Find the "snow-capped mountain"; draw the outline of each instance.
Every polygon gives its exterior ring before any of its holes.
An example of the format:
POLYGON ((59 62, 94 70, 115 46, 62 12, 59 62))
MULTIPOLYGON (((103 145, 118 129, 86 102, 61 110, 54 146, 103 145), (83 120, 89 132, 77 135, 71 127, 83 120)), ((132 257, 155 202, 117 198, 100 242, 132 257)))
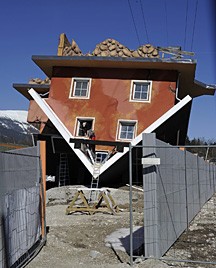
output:
POLYGON ((39 131, 34 127, 27 122, 27 111, 11 110, 1 110, 0 113, 0 143, 9 143, 22 145, 26 145, 30 146, 33 145, 33 138, 32 134, 35 133, 39 133, 39 131))

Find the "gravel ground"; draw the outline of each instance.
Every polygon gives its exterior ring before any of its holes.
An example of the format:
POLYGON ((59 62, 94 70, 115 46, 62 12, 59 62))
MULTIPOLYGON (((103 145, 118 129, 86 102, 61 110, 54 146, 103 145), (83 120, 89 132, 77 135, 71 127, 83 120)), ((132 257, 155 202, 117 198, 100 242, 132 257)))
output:
MULTIPOLYGON (((115 216, 110 213, 97 213, 90 215, 78 213, 74 213, 70 215, 65 214, 67 204, 72 198, 78 188, 83 186, 72 187, 68 187, 54 188, 47 191, 47 201, 46 218, 49 231, 47 235, 47 243, 40 252, 26 267, 29 268, 53 268, 57 267, 61 268, 78 267, 101 268, 122 267, 129 267, 129 253, 107 246, 107 237, 121 228, 129 228, 129 195, 128 188, 120 189, 110 189, 112 196, 121 209, 115 216)), ((207 204, 194 220, 187 231, 182 235, 178 241, 167 253, 166 257, 168 258, 209 260, 210 261, 216 260, 215 239, 216 235, 215 224, 216 217, 215 208, 216 201, 214 196, 207 204)), ((143 261, 139 257, 133 267, 155 268, 178 267, 203 267, 208 268, 216 266, 196 264, 163 262, 151 259, 143 261)), ((143 196, 142 192, 137 192, 133 196, 134 209, 133 210, 133 221, 136 226, 143 226, 143 196)))

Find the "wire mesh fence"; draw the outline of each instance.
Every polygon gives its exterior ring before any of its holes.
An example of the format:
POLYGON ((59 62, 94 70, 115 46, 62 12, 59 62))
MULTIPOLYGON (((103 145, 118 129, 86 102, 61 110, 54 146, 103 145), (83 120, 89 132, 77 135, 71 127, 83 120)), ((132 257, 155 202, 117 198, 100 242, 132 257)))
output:
MULTIPOLYGON (((216 264, 216 231, 215 227, 216 213, 216 166, 214 162, 207 160, 208 155, 201 157, 190 152, 191 147, 180 148, 176 146, 172 146, 160 141, 155 138, 154 134, 145 134, 143 137, 143 146, 130 146, 130 216, 131 220, 130 227, 131 238, 130 259, 131 264, 141 256, 144 259, 151 258, 160 259, 166 262, 173 267, 214 267, 216 264), (138 210, 137 206, 142 209, 143 226, 137 226, 136 222, 133 218, 134 211, 138 210), (134 202, 138 197, 140 202, 134 202), (139 246, 133 244, 138 241, 139 246)), ((216 146, 205 146, 206 152, 215 152, 216 146)), ((211 159, 215 159, 216 155, 211 154, 211 159)), ((200 146, 203 152, 204 146, 200 146)))
POLYGON ((41 227, 45 225, 42 222, 42 215, 43 193, 41 185, 41 173, 39 151, 38 147, 32 147, 8 152, 0 152, 0 210, 1 215, 0 222, 0 267, 22 267, 45 242, 45 235, 41 227))

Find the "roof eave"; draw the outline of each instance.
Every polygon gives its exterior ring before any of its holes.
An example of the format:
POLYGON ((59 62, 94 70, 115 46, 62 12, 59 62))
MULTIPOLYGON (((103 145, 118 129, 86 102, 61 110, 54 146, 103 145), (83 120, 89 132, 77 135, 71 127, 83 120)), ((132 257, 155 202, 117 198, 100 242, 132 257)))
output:
POLYGON ((33 55, 32 59, 35 63, 48 77, 52 76, 53 67, 79 67, 102 68, 120 68, 143 69, 157 69, 172 70, 176 70, 180 72, 185 69, 186 66, 190 65, 190 70, 194 70, 196 65, 196 61, 191 59, 184 59, 150 58, 140 58, 118 57, 108 57, 86 56, 41 56, 33 55))
POLYGON ((195 79, 194 82, 194 89, 197 94, 197 96, 206 95, 214 95, 216 90, 216 85, 207 84, 202 82, 195 79))
POLYGON ((24 83, 20 84, 18 83, 14 83, 13 85, 13 89, 14 88, 21 94, 26 98, 29 100, 32 100, 32 98, 30 94, 29 95, 28 91, 30 88, 34 88, 34 89, 37 93, 42 94, 46 93, 50 89, 50 85, 48 84, 34 84, 24 83))

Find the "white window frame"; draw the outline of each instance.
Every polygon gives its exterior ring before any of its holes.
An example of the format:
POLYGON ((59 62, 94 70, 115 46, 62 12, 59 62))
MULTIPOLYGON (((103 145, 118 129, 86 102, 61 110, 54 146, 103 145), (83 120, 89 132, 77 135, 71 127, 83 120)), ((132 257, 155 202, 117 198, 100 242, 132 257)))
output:
POLYGON ((89 78, 84 78, 78 77, 74 77, 73 79, 72 77, 71 83, 69 97, 69 99, 89 99, 90 97, 91 81, 93 79, 89 78), (87 93, 86 96, 76 96, 75 93, 76 86, 76 82, 80 80, 81 81, 87 81, 88 83, 87 89, 87 93))
POLYGON ((152 81, 148 80, 133 80, 131 81, 130 96, 130 101, 135 102, 139 102, 150 103, 151 101, 152 84, 152 81), (148 91, 148 98, 146 99, 138 99, 134 98, 136 83, 139 84, 137 83, 149 84, 148 91))
POLYGON ((94 117, 78 117, 80 116, 76 117, 74 131, 74 136, 77 137, 86 137, 84 136, 77 135, 79 134, 80 124, 80 120, 87 121, 92 121, 92 128, 94 131, 95 119, 94 117))
POLYGON ((137 127, 138 121, 136 120, 131 120, 119 119, 118 122, 116 134, 116 140, 124 140, 129 141, 133 140, 136 137, 137 133, 137 127), (124 123, 126 124, 130 124, 134 125, 134 131, 132 139, 124 139, 120 137, 121 133, 122 123, 124 124, 124 123))
MULTIPOLYGON (((103 150, 105 151, 101 150, 100 150, 95 152, 96 156, 95 159, 97 159, 97 154, 101 154, 106 155, 105 160, 108 155, 108 151, 103 150)), ((101 164, 104 160, 101 162, 100 162, 101 164)))

